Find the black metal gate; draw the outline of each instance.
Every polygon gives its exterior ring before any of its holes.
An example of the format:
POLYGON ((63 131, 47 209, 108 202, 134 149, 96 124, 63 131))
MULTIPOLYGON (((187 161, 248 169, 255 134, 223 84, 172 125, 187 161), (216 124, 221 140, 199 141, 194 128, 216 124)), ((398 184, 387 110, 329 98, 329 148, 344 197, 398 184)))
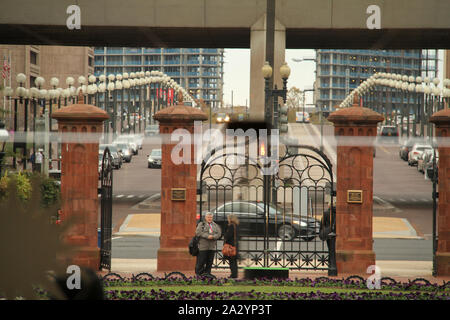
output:
POLYGON ((436 276, 437 272, 436 259, 437 244, 438 240, 437 227, 437 209, 438 203, 439 193, 437 189, 438 183, 438 174, 437 155, 436 151, 438 146, 434 146, 433 151, 433 159, 431 169, 432 170, 426 169, 430 172, 425 172, 432 181, 432 197, 433 201, 432 230, 432 248, 433 252, 432 269, 432 276, 436 276))
POLYGON ((101 199, 101 227, 100 250, 100 269, 111 269, 111 248, 112 226, 112 202, 113 176, 112 157, 108 147, 104 151, 102 158, 102 165, 100 175, 100 181, 101 185, 100 189, 101 199))
MULTIPOLYGON (((314 147, 302 145, 281 146, 280 150, 286 150, 278 162, 278 172, 272 175, 263 175, 261 162, 248 156, 248 152, 244 154, 220 152, 213 151, 211 155, 203 161, 200 174, 200 218, 202 219, 205 212, 212 212, 216 221, 225 233, 227 225, 227 216, 234 213, 240 221, 239 267, 279 267, 304 270, 328 270, 328 275, 336 275, 335 244, 335 217, 332 164, 324 153, 314 147), (324 236, 319 237, 322 217, 326 217, 323 232, 324 236)), ((228 268, 228 261, 222 256, 223 236, 217 243, 213 268, 228 268)))

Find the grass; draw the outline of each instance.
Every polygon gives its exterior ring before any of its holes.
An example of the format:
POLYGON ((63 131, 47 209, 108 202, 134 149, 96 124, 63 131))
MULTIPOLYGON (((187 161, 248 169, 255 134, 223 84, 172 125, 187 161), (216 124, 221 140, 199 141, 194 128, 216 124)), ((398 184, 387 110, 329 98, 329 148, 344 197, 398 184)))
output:
POLYGON ((366 289, 346 288, 318 287, 307 287, 285 286, 274 286, 264 285, 260 286, 240 285, 224 285, 222 286, 208 285, 149 285, 147 286, 127 286, 105 287, 106 291, 115 290, 121 291, 123 290, 130 291, 135 290, 139 291, 140 290, 148 292, 152 290, 156 290, 173 291, 178 292, 180 291, 191 292, 249 292, 254 291, 264 293, 284 292, 303 293, 317 292, 318 291, 325 293, 339 293, 360 292, 358 293, 367 292, 375 292, 388 293, 393 291, 391 290, 374 290, 366 289))

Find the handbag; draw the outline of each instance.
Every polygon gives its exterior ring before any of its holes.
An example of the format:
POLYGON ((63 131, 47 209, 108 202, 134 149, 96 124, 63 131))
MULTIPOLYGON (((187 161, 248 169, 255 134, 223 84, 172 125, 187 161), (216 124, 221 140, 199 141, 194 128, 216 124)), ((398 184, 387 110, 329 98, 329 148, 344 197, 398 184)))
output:
MULTIPOLYGON (((236 256, 237 252, 236 251, 236 247, 229 244, 225 243, 223 247, 222 252, 224 256, 232 257, 236 256)), ((234 234, 235 244, 236 242, 236 226, 234 226, 234 234)))

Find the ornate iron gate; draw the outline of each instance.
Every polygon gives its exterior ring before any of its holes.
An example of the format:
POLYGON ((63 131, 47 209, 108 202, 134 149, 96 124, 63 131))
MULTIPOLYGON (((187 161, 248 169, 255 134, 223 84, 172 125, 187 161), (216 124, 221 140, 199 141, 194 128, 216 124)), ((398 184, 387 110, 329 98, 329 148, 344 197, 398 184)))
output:
MULTIPOLYGON (((227 215, 236 214, 240 222, 239 267, 280 267, 305 270, 328 270, 328 275, 336 275, 335 244, 335 216, 332 165, 324 153, 314 147, 301 145, 279 148, 288 150, 278 160, 278 173, 270 176, 261 174, 262 164, 256 159, 252 159, 245 154, 213 152, 202 164, 200 175, 200 218, 202 219, 205 212, 213 212, 214 221, 220 225, 224 234, 227 224, 227 215), (319 237, 322 217, 326 218, 323 230, 323 236, 319 237)), ((213 268, 228 268, 228 261, 222 256, 223 236, 217 243, 215 258, 213 268)))
POLYGON ((101 194, 101 228, 100 251, 100 269, 111 269, 111 254, 112 220, 112 199, 113 177, 112 157, 108 147, 104 151, 102 159, 102 165, 100 175, 101 186, 100 190, 101 194))

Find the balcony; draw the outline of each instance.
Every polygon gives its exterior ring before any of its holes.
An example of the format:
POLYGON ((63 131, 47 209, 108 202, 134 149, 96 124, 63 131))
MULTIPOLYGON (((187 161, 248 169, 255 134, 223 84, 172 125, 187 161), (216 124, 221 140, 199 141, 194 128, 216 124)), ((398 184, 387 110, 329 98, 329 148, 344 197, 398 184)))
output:
POLYGON ((161 60, 144 60, 144 65, 161 65, 161 60))
POLYGON ((142 64, 140 60, 138 61, 139 60, 135 60, 131 61, 125 61, 124 65, 140 65, 142 64))
POLYGON ((178 77, 180 76, 180 72, 165 72, 168 76, 172 77, 176 76, 178 77))
POLYGON ((101 47, 97 48, 94 49, 94 54, 104 54, 104 49, 103 47, 99 48, 101 47))
POLYGON ((123 49, 121 48, 107 48, 106 53, 109 54, 123 54, 123 49))
POLYGON ((212 54, 218 54, 218 49, 203 49, 203 53, 212 54))
POLYGON ((181 50, 178 48, 165 48, 163 52, 166 53, 179 53, 177 54, 181 53, 181 50))
POLYGON ((164 60, 164 65, 179 65, 181 63, 180 60, 164 60))
POLYGON ((200 75, 200 73, 198 72, 187 72, 187 74, 186 72, 187 76, 199 77, 200 75))
POLYGON ((188 59, 186 62, 186 64, 191 65, 193 65, 200 64, 199 60, 192 59, 188 59))
POLYGON ((203 71, 202 76, 209 77, 218 77, 218 74, 214 72, 204 72, 203 71))
POLYGON ((161 49, 159 47, 158 49, 152 48, 144 48, 143 54, 144 53, 156 53, 160 54, 161 53, 161 49))
POLYGON ((106 66, 110 66, 123 65, 123 62, 121 61, 107 61, 106 64, 106 66))
POLYGON ((205 59, 204 61, 203 59, 203 64, 212 65, 217 65, 217 61, 211 60, 209 60, 205 59))
POLYGON ((142 52, 142 48, 125 48, 125 54, 141 54, 142 52))

